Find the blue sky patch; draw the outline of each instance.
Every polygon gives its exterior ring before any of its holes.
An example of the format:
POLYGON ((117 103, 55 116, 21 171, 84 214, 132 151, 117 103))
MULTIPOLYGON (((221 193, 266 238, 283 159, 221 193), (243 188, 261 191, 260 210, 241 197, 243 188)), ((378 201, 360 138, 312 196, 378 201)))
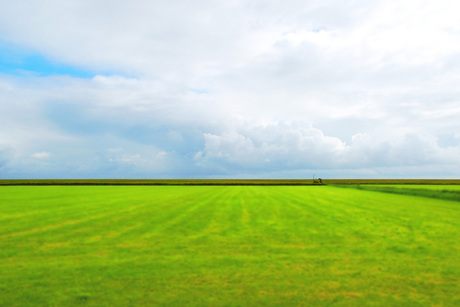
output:
POLYGON ((0 73, 14 75, 51 76, 58 75, 62 75, 80 78, 90 78, 95 77, 96 73, 70 65, 53 61, 46 57, 38 53, 18 47, 0 42, 0 73))

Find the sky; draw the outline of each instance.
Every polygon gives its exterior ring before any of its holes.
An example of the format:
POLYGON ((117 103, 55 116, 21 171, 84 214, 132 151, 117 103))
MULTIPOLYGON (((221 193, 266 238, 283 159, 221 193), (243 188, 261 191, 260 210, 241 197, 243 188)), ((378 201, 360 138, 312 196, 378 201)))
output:
POLYGON ((21 0, 1 1, 0 18, 0 179, 49 178, 313 178, 460 178, 460 2, 453 0, 269 0, 126 1, 116 0, 21 0))

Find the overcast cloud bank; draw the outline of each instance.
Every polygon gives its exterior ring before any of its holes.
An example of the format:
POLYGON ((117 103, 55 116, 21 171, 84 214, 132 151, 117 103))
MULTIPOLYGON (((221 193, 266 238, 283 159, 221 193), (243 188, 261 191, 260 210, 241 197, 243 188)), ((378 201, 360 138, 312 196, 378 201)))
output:
POLYGON ((239 1, 203 1, 186 3, 179 1, 92 2, 88 1, 25 1, 6 4, 0 13, 0 47, 14 51, 1 53, 4 70, 0 77, 0 178, 310 178, 312 174, 332 178, 458 178, 460 173, 460 25, 456 14, 460 6, 454 1, 418 1, 320 1, 247 2, 239 1), (58 64, 74 68, 65 73, 42 64, 35 70, 24 70, 20 64, 33 54, 46 58, 50 66, 58 64))

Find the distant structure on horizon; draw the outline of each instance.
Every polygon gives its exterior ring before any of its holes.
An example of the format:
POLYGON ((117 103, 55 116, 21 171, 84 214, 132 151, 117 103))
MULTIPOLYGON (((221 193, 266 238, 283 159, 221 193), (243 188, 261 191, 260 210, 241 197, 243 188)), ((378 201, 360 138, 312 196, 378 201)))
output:
POLYGON ((313 183, 315 184, 319 184, 317 183, 322 184, 323 184, 321 177, 320 179, 319 177, 317 181, 315 178, 315 176, 313 173, 313 183))

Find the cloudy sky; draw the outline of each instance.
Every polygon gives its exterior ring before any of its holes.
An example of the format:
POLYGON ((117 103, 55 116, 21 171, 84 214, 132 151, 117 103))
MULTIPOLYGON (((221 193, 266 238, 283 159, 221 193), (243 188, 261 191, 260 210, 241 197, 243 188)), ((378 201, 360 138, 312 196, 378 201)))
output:
POLYGON ((0 178, 310 178, 314 175, 325 178, 460 178, 460 2, 453 0, 378 0, 263 0, 181 1, 53 0, 0 1, 0 178))

